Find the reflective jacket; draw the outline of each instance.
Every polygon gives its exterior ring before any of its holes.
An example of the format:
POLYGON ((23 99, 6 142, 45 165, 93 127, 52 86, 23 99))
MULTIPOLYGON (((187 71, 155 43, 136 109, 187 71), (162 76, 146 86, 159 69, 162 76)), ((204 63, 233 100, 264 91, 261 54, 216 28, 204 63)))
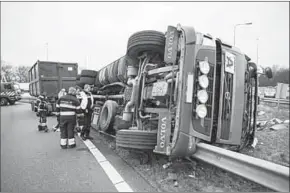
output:
POLYGON ((67 94, 68 93, 60 91, 58 94, 58 99, 59 99, 63 96, 67 94))
POLYGON ((70 95, 72 94, 68 94, 63 96, 59 99, 58 100, 56 104, 56 110, 58 115, 60 115, 60 118, 65 117, 65 118, 74 119, 76 118, 76 115, 80 115, 81 113, 81 109, 80 104, 76 96, 70 95))
POLYGON ((93 104, 94 100, 92 94, 89 92, 85 93, 87 92, 82 91, 80 92, 81 104, 81 109, 85 110, 86 109, 90 110, 91 109, 93 108, 93 104))

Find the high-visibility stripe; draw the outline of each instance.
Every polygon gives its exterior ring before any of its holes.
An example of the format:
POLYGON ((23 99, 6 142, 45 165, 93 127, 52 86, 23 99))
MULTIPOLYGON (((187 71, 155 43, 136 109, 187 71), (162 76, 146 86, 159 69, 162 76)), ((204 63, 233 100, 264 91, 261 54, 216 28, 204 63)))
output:
POLYGON ((76 107, 72 105, 66 104, 60 104, 59 107, 61 108, 65 108, 76 109, 76 107))
POLYGON ((56 107, 59 108, 61 106, 58 104, 56 104, 56 107))
POLYGON ((68 145, 74 145, 75 143, 75 139, 73 137, 72 139, 68 139, 68 145))
POLYGON ((46 123, 39 123, 40 126, 47 126, 46 123))
POLYGON ((55 115, 59 115, 60 113, 59 112, 55 112, 55 115))
POLYGON ((65 112, 60 112, 60 115, 63 116, 75 115, 76 113, 72 111, 67 111, 65 112))
POLYGON ((60 145, 67 145, 67 139, 61 139, 60 141, 60 145))

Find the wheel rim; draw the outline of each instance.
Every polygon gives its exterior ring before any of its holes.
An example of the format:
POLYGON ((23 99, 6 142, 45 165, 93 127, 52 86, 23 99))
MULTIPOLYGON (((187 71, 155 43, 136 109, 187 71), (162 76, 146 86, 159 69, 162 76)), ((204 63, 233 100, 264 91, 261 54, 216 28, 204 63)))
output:
POLYGON ((5 99, 2 98, 0 104, 3 105, 5 104, 5 99))

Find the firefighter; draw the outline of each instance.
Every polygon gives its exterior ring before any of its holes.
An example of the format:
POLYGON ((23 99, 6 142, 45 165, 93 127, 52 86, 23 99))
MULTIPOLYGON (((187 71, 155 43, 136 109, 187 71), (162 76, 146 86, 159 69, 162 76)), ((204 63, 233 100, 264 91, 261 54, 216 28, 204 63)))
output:
MULTIPOLYGON (((53 127, 53 131, 55 132, 55 131, 59 132, 60 131, 59 124, 59 120, 60 122, 59 117, 59 115, 57 115, 57 125, 53 127)), ((63 87, 63 90, 62 88, 58 94, 58 99, 59 99, 63 96, 67 94, 65 89, 63 87)))
POLYGON ((81 137, 83 140, 90 139, 92 140, 93 138, 88 134, 90 134, 91 122, 91 116, 92 116, 94 100, 91 91, 90 93, 91 88, 90 85, 86 84, 84 87, 84 91, 82 91, 80 92, 81 100, 81 109, 83 110, 84 114, 84 125, 82 130, 81 131, 81 137))
POLYGON ((39 114, 39 122, 38 129, 39 131, 43 131, 48 132, 47 121, 47 116, 48 106, 46 101, 46 97, 45 93, 39 96, 38 112, 39 114))
POLYGON ((74 128, 76 124, 76 116, 79 116, 81 109, 80 104, 78 100, 75 95, 76 95, 76 90, 74 87, 70 87, 68 91, 68 94, 63 96, 59 99, 58 100, 56 105, 56 109, 59 114, 60 126, 60 145, 62 149, 71 148, 77 147, 76 146, 76 144, 74 134, 74 128))

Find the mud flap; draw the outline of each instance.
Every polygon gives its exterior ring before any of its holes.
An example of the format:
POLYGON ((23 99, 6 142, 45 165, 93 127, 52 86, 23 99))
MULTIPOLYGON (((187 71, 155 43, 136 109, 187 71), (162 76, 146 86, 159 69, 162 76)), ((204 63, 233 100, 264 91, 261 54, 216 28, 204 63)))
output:
POLYGON ((91 124, 91 125, 94 129, 98 130, 98 122, 101 109, 101 107, 94 107, 94 112, 92 113, 91 124))
POLYGON ((160 112, 159 114, 158 131, 157 140, 157 144, 154 149, 153 152, 160 154, 169 155, 170 153, 170 147, 169 147, 171 131, 171 115, 169 111, 165 112, 160 112))

